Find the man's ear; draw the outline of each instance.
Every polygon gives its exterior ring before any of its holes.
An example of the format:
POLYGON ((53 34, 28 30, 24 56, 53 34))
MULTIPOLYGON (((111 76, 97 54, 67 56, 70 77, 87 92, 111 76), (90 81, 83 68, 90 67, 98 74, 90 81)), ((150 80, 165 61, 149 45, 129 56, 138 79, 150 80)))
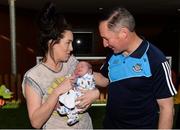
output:
POLYGON ((122 28, 121 27, 119 31, 118 34, 119 32, 119 37, 125 39, 127 36, 129 30, 127 28, 123 27, 122 28))

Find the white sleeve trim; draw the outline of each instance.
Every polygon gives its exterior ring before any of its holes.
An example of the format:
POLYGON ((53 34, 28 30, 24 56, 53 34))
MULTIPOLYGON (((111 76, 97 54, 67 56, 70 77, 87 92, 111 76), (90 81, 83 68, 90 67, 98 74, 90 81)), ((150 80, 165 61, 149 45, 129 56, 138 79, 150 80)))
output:
POLYGON ((167 61, 165 62, 162 63, 162 64, 165 74, 166 80, 169 90, 172 96, 173 95, 177 94, 177 92, 173 84, 171 76, 171 70, 169 65, 167 61))

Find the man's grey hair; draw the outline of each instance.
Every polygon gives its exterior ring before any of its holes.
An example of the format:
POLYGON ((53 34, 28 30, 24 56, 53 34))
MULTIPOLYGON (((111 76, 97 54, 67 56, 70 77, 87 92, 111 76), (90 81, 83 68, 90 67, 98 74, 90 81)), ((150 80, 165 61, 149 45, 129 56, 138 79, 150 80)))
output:
POLYGON ((132 32, 134 31, 135 27, 135 20, 133 16, 127 9, 118 7, 118 8, 113 9, 110 13, 109 11, 108 17, 105 17, 108 19, 106 19, 108 22, 108 28, 114 31, 122 27, 126 27, 127 28, 132 32))

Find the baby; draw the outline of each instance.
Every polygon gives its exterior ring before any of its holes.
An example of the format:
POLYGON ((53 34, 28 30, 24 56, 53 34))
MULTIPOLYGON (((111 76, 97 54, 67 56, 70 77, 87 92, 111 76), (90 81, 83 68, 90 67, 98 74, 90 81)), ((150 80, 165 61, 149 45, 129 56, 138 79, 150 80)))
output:
POLYGON ((67 115, 68 119, 67 124, 71 126, 72 125, 73 125, 79 121, 79 117, 78 112, 81 111, 74 106, 80 102, 76 102, 77 97, 81 96, 83 94, 79 91, 82 90, 87 90, 94 89, 95 87, 95 83, 94 78, 92 72, 92 67, 88 62, 82 61, 80 62, 79 62, 74 72, 75 77, 77 78, 74 88, 68 92, 60 96, 59 99, 60 104, 62 104, 61 106, 57 108, 57 112, 58 111, 60 115, 67 115))

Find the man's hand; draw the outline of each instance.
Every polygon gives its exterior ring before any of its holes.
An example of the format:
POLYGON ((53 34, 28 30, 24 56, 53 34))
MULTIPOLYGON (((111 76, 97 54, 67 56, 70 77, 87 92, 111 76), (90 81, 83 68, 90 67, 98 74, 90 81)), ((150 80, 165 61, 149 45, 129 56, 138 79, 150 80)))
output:
POLYGON ((77 104, 78 109, 81 109, 80 112, 83 112, 88 109, 95 100, 99 98, 100 93, 98 89, 94 88, 96 89, 90 90, 81 90, 82 96, 78 97, 76 101, 76 102, 80 102, 77 104))

